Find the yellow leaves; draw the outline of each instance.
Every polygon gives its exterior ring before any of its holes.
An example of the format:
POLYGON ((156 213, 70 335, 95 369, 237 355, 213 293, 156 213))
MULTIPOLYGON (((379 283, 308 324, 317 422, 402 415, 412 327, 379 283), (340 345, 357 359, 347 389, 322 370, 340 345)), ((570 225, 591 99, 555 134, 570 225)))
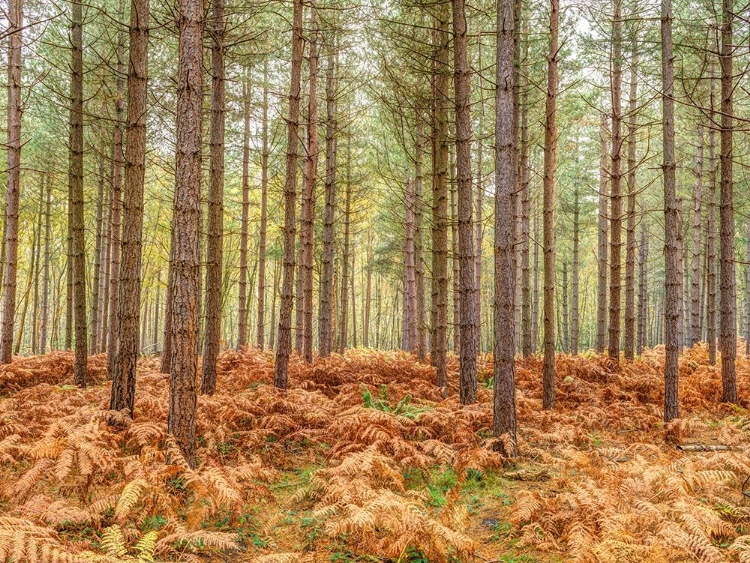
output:
POLYGON ((137 504, 140 499, 142 494, 150 485, 143 479, 136 479, 126 484, 115 507, 114 518, 119 521, 124 521, 133 507, 137 504))
POLYGON ((127 554, 127 549, 122 529, 119 525, 113 525, 104 530, 100 544, 104 552, 113 557, 122 558, 127 554))

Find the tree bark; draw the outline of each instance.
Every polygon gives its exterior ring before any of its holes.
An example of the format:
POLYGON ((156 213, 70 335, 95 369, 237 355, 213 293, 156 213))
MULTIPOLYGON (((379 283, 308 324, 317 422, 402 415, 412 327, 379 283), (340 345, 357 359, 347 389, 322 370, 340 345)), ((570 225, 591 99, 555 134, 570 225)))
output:
POLYGON ((679 417, 678 390, 678 322, 680 313, 679 276, 679 261, 678 236, 679 224, 675 180, 674 102, 673 95, 674 69, 672 39, 672 16, 671 0, 661 0, 662 98, 663 158, 662 166, 664 187, 666 272, 665 291, 665 376, 664 418, 666 422, 679 417))
POLYGON ((478 327, 476 323, 476 304, 478 300, 474 250, 472 209, 473 205, 473 189, 471 159, 471 145, 472 137, 470 72, 467 49, 467 25, 464 0, 452 0, 453 9, 454 63, 455 108, 456 116, 456 150, 458 209, 459 310, 460 319, 460 404, 470 404, 477 400, 477 373, 476 360, 478 352, 478 327))
POLYGON ((510 329, 514 316, 515 278, 514 254, 513 193, 516 189, 518 169, 516 165, 517 151, 514 122, 515 116, 514 94, 516 75, 514 71, 516 42, 514 0, 497 0, 497 37, 495 99, 496 105, 495 128, 495 230, 494 251, 495 257, 494 312, 494 374, 493 435, 504 438, 501 449, 503 454, 511 459, 517 457, 516 426, 515 342, 514 331, 510 329))
POLYGON ((579 308, 579 280, 580 260, 579 256, 580 236, 580 214, 579 187, 576 183, 574 190, 573 229, 573 245, 571 291, 571 322, 570 345, 570 352, 574 355, 578 355, 579 351, 579 327, 580 321, 579 317, 580 313, 579 308))
POLYGON ((634 360, 636 337, 635 282, 636 252, 637 248, 636 235, 636 197, 637 115, 638 75, 638 47, 635 33, 632 42, 632 49, 630 67, 630 84, 627 135, 627 188, 628 192, 627 201, 626 252, 626 267, 625 282, 626 290, 624 342, 624 358, 629 361, 634 360))
POLYGON ((610 275, 608 356, 616 362, 619 362, 620 345, 621 299, 621 239, 622 223, 621 168, 622 137, 621 132, 622 40, 621 0, 613 0, 614 13, 612 23, 612 70, 611 83, 612 105, 612 135, 610 197, 610 275))
POLYGON ((715 99, 715 80, 711 79, 710 88, 710 120, 711 126, 709 130, 709 158, 708 195, 706 264, 707 274, 706 304, 707 312, 706 318, 709 364, 716 365, 716 333, 717 329, 716 316, 717 297, 716 270, 716 246, 715 242, 716 234, 715 218, 716 196, 716 183, 715 126, 716 121, 714 107, 715 99))
POLYGON ((303 313, 303 342, 302 351, 306 362, 311 363, 313 359, 313 257, 314 242, 315 194, 319 150, 318 143, 318 112, 317 95, 318 53, 317 47, 318 25, 315 4, 311 2, 311 28, 309 64, 309 75, 308 144, 305 156, 304 169, 304 180, 301 225, 300 244, 300 274, 302 278, 303 310, 297 314, 303 313))
POLYGON ((431 364, 436 368, 436 384, 446 391, 448 385, 446 355, 447 342, 448 286, 448 162, 449 151, 448 130, 448 106, 450 98, 449 87, 449 62, 450 36, 448 32, 449 16, 445 9, 442 5, 437 12, 432 44, 436 50, 433 80, 433 97, 434 111, 432 127, 433 148, 432 249, 432 283, 431 364))
POLYGON ((544 263, 544 354, 543 377, 543 408, 548 409, 555 408, 555 335, 554 312, 555 268, 555 240, 554 223, 555 177, 557 161, 557 139, 556 116, 558 38, 559 18, 559 0, 550 0, 548 68, 545 112, 544 171, 543 239, 544 263))
POLYGON ((415 198, 414 213, 415 279, 417 336, 418 336, 417 357, 420 362, 425 360, 427 353, 427 335, 425 313, 425 269, 423 239, 423 211, 424 207, 423 195, 424 175, 423 170, 424 142, 424 124, 421 112, 417 110, 416 115, 415 138, 415 175, 414 186, 415 198))
POLYGON ((639 286, 638 309, 637 353, 641 355, 646 345, 646 333, 648 313, 648 295, 647 291, 648 283, 648 231, 644 223, 642 227, 639 262, 639 286))
POLYGON ((191 466, 195 465, 195 439, 197 398, 196 387, 198 344, 200 255, 199 250, 202 122, 201 118, 202 74, 203 0, 179 0, 177 8, 179 30, 177 92, 177 146, 173 225, 173 260, 170 298, 172 315, 170 326, 171 353, 168 433, 173 436, 185 459, 191 466))
POLYGON ((51 181, 49 173, 45 175, 46 202, 45 213, 44 257, 42 291, 42 299, 40 349, 40 354, 45 354, 47 349, 49 326, 49 296, 50 274, 51 211, 51 181))
POLYGON ((83 24, 82 4, 80 0, 73 0, 72 5, 71 32, 71 96, 69 145, 70 157, 69 179, 71 232, 72 236, 72 266, 73 300, 75 331, 75 347, 74 380, 76 385, 85 388, 87 383, 87 349, 86 286, 85 237, 84 210, 83 169, 83 24))
POLYGON ((268 111, 268 60, 264 61, 262 125, 261 185, 261 209, 258 260, 258 304, 256 338, 256 344, 259 349, 264 349, 265 325, 266 264, 268 209, 268 173, 269 167, 268 163, 270 152, 268 136, 269 132, 268 111))
POLYGON ((319 356, 324 357, 329 356, 332 350, 333 340, 333 313, 334 281, 335 234, 334 230, 335 220, 336 193, 337 137, 337 119, 336 96, 337 85, 336 78, 336 63, 335 44, 327 45, 326 80, 326 165, 325 188, 325 202, 323 236, 323 251, 320 292, 319 327, 319 356))
POLYGON ((723 0, 723 18, 721 32, 721 53, 720 57, 721 75, 721 102, 720 167, 721 171, 720 188, 720 325, 719 343, 721 353, 722 389, 722 401, 730 403, 738 403, 735 363, 736 357, 736 324, 735 311, 736 307, 735 290, 733 182, 733 48, 733 25, 734 9, 732 0, 723 0))
POLYGON ((700 308, 700 254, 702 221, 703 173, 703 126, 699 123, 697 145, 695 174, 696 174, 695 190, 693 194, 693 238, 691 268, 691 307, 690 316, 691 322, 690 345, 693 346, 699 343, 701 339, 700 308))
POLYGON ((119 281, 118 315, 110 320, 117 333, 117 343, 113 352, 115 357, 110 400, 110 409, 117 410, 127 409, 132 417, 134 413, 136 370, 140 348, 138 343, 141 296, 141 281, 145 164, 147 97, 148 52, 150 0, 132 0, 130 25, 128 77, 128 108, 126 129, 125 174, 125 190, 123 204, 122 248, 119 281))
MULTIPOLYGON (((250 199, 249 175, 251 120, 251 81, 249 68, 245 66, 242 87, 243 99, 242 174, 241 178, 242 186, 242 210, 240 232, 240 247, 238 301, 238 326, 237 349, 241 350, 247 347, 248 341, 248 289, 247 276, 248 230, 250 199)), ((259 254, 258 259, 259 263, 258 314, 259 324, 263 324, 263 281, 264 277, 266 232, 262 229, 260 236, 259 254)), ((265 72, 268 62, 264 62, 264 111, 263 129, 264 149, 266 139, 267 97, 266 99, 265 72)), ((263 207, 265 191, 262 184, 261 207, 263 207)), ((259 340, 258 349, 263 349, 262 335, 259 340)))
POLYGON ((351 152, 351 139, 347 139, 347 171, 345 189, 344 233, 341 285, 340 304, 340 315, 338 349, 338 353, 342 355, 347 346, 348 310, 349 303, 348 299, 349 281, 350 272, 349 272, 351 213, 351 186, 350 182, 351 152))
POLYGON ((607 210, 609 175, 607 163, 607 129, 606 125, 607 117, 604 112, 601 117, 600 132, 600 175, 598 201, 599 205, 598 232, 598 275, 597 298, 597 326, 596 349, 597 353, 603 353, 606 346, 607 336, 607 270, 608 248, 608 223, 607 210))
MULTIPOLYGON (((103 213, 105 194, 105 190, 104 163, 105 159, 103 151, 100 151, 98 155, 98 175, 97 179, 98 187, 98 191, 96 203, 96 225, 95 248, 93 274, 91 309, 89 323, 90 321, 90 349, 91 353, 95 354, 99 352, 99 323, 100 317, 99 312, 100 300, 99 296, 100 288, 100 279, 104 237, 103 228, 103 213)), ((107 105, 103 102, 102 116, 107 105)))
POLYGON ((286 390, 288 383, 288 364, 291 347, 291 317, 293 302, 293 285, 295 265, 296 213, 296 194, 300 92, 303 41, 302 32, 302 0, 293 0, 292 52, 292 61, 289 97, 289 107, 287 136, 286 175, 284 189, 284 242, 283 275, 278 339, 274 380, 274 385, 278 388, 286 390))
POLYGON ((223 249, 224 145, 226 108, 225 107, 225 31, 224 0, 213 0, 213 22, 211 56, 211 75, 212 79, 211 100, 209 193, 208 226, 205 279, 206 303, 206 321, 204 333, 204 339, 201 389, 203 394, 212 395, 216 388, 216 362, 218 357, 221 337, 223 249))
POLYGON ((417 343, 416 298, 414 252, 414 209, 415 203, 413 183, 408 178, 405 183, 405 259, 404 270, 405 274, 403 319, 402 326, 403 336, 402 349, 411 352, 416 352, 417 343))
POLYGON ((111 246, 110 257, 109 307, 108 320, 107 349, 108 373, 111 379, 115 371, 115 363, 117 355, 117 317, 119 310, 119 301, 120 293, 119 286, 120 274, 122 230, 121 224, 122 186, 122 172, 124 163, 122 126, 124 110, 124 85, 123 76, 125 72, 124 65, 124 35, 122 31, 118 37, 116 77, 115 116, 113 147, 113 171, 110 219, 111 224, 110 241, 111 246))
POLYGON ((6 196, 5 230, 5 271, 3 305, 2 336, 0 340, 0 363, 7 364, 12 362, 13 348, 13 332, 15 315, 18 248, 18 225, 20 192, 21 142, 21 125, 23 109, 21 94, 23 9, 23 0, 9 0, 8 5, 8 84, 7 141, 8 145, 7 156, 8 162, 6 196))

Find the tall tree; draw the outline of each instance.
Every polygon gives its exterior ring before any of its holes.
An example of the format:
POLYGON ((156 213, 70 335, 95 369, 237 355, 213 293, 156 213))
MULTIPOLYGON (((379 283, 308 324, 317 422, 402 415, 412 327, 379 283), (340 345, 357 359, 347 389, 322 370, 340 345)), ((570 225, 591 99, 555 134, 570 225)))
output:
POLYGON ((202 127, 201 122, 202 78, 203 0, 178 0, 178 25, 179 31, 177 93, 177 152, 173 220, 171 299, 172 318, 170 325, 171 352, 168 433, 173 436, 184 457, 191 466, 195 465, 195 438, 197 395, 196 390, 199 310, 199 265, 200 192, 202 127))
POLYGON ((720 60, 721 72, 721 113, 720 136, 720 258, 720 327, 719 342, 721 354, 722 388, 722 401, 730 403, 738 403, 736 379, 736 322, 735 311, 736 307, 735 288, 733 183, 733 52, 733 25, 734 11, 733 0, 723 0, 722 5, 721 48, 720 60))
POLYGON ((612 69, 611 80, 612 122, 610 189, 610 255, 609 260, 610 276, 608 356, 618 363, 620 350, 621 296, 621 225, 622 221, 621 164, 622 137, 621 132, 622 46, 621 0, 613 0, 612 41, 612 69))
POLYGON ((456 125, 456 150, 458 209, 458 236, 460 330, 460 400, 462 404, 468 404, 476 401, 477 389, 477 376, 476 359, 478 351, 478 330, 475 313, 477 298, 473 233, 473 189, 471 159, 471 141, 472 137, 470 71, 468 62, 467 33, 468 32, 464 0, 452 0, 453 12, 454 73, 456 125))
POLYGON ((262 350, 264 346, 265 325, 266 263, 268 208, 268 173, 270 149, 269 144, 268 99, 269 88, 268 83, 268 61, 264 60, 263 81, 262 136, 261 171, 261 205, 260 228, 258 256, 258 296, 256 346, 262 350))
POLYGON ((12 362, 13 348, 13 333, 15 314, 18 246, 18 225, 20 192, 21 142, 21 125, 23 109, 21 94, 23 9, 23 0, 9 0, 8 5, 8 68, 7 157, 8 161, 7 178, 5 223, 4 227, 5 237, 5 269, 2 332, 0 343, 0 362, 6 364, 12 362))
POLYGON ((325 187, 325 202, 323 236, 323 251, 320 290, 319 319, 318 323, 319 331, 319 353, 321 357, 329 356, 332 350, 333 323, 334 272, 335 236, 334 230, 336 195, 337 133, 336 88, 336 62, 335 45, 330 42, 326 45, 326 164, 325 187))
MULTIPOLYGON (((709 162, 708 185, 708 197, 706 255, 706 305, 707 311, 706 315, 708 351, 710 365, 716 365, 716 310, 717 300, 715 239, 716 235, 715 220, 716 194, 716 183, 715 126, 715 79, 710 80, 710 122, 712 126, 709 129, 709 162)), ((713 64, 710 68, 714 70, 713 64)))
POLYGON ((673 85, 674 81, 672 30, 673 17, 671 0, 661 0, 662 100, 663 171, 665 227, 665 294, 665 371, 664 420, 669 421, 679 416, 678 393, 678 356, 679 352, 678 333, 678 322, 680 314, 680 296, 678 232, 679 228, 678 207, 675 182, 675 146, 673 85))
POLYGON ((543 408, 553 408, 555 404, 555 335, 554 312, 555 272, 555 241, 554 222, 555 178, 557 162, 557 133, 556 120, 557 76, 559 13, 559 0, 550 0, 549 25, 549 42, 545 115, 544 168, 543 236, 544 268, 544 354, 543 377, 543 408))
MULTIPOLYGON (((242 210, 240 230, 240 250, 238 304, 238 328, 237 347, 240 351, 248 345, 248 285, 247 281, 248 273, 248 244, 250 193, 249 171, 250 157, 251 113, 251 91, 250 70, 246 65, 242 85, 243 117, 242 158, 242 210)), ((258 266, 259 279, 264 281, 265 269, 265 252, 261 255, 259 248, 258 266)), ((260 247, 265 251, 265 231, 261 231, 260 247)), ((263 282, 259 281, 259 305, 263 304, 261 290, 263 282)), ((267 115, 266 100, 264 95, 263 116, 267 115)), ((263 349, 263 339, 261 335, 258 346, 263 349)), ((259 319, 263 318, 261 306, 258 310, 259 319)), ((266 124, 264 119, 263 127, 265 142, 266 124)))
POLYGON ((123 202, 123 216, 121 266, 119 282, 118 316, 112 319, 112 325, 116 324, 117 340, 109 409, 118 410, 127 409, 132 417, 134 412, 136 369, 139 352, 138 333, 141 298, 141 280, 146 135, 148 54, 150 1, 146 0, 132 0, 131 7, 129 62, 128 67, 128 107, 126 131, 125 172, 125 192, 123 202))
POLYGON ((49 329, 49 297, 50 275, 50 253, 51 231, 51 182, 49 174, 45 174, 45 192, 46 190, 44 251, 42 294, 41 323, 40 348, 40 354, 45 354, 47 348, 49 329))
POLYGON ((607 268, 608 246, 608 218, 607 210, 609 177, 607 162, 607 116, 604 112, 601 117, 599 136, 600 144, 600 160, 598 206, 599 211, 598 220, 598 247, 597 264, 598 274, 597 297, 597 326, 595 350, 603 354, 606 344, 607 314, 607 268))
POLYGON ((221 332, 222 302, 223 238, 224 151, 225 121, 225 29, 224 0, 213 0, 213 12, 211 36, 211 76, 212 82, 211 97, 210 148, 208 230, 205 279, 206 301, 206 321, 204 335, 202 374, 202 393, 211 395, 216 391, 216 363, 219 351, 221 332))
POLYGON ((624 356, 626 360, 633 360, 635 353, 636 330, 635 289, 635 275, 637 243, 636 238, 636 180, 637 120, 638 70, 638 48, 636 36, 634 31, 631 47, 629 99, 627 133, 627 220, 626 231, 625 318, 624 343, 624 356))
POLYGON ((703 127, 700 123, 697 128, 698 135, 695 165, 695 187, 693 195, 693 240, 691 262, 691 281, 690 338, 689 342, 691 346, 696 345, 701 340, 700 305, 700 255, 702 220, 703 174, 703 127))
POLYGON ((495 127, 495 227, 494 253, 495 257, 494 312, 494 376, 493 431, 495 436, 508 438, 502 442, 503 453, 510 458, 517 457, 516 424, 515 344, 513 330, 509 330, 514 317, 515 278, 514 255, 514 233, 512 201, 517 182, 516 152, 517 148, 514 130, 514 93, 516 74, 513 69, 515 61, 516 22, 514 0, 497 0, 497 38, 495 100, 496 104, 495 127))
POLYGON ((291 318, 293 302, 293 286, 295 262, 296 216, 296 194, 300 95, 300 88, 303 44, 302 27, 302 15, 303 7, 302 0, 293 0, 292 42, 292 60, 289 96, 289 111, 287 121, 287 138, 286 175, 284 187, 284 240, 283 273, 278 338, 275 367, 274 384, 277 388, 286 389, 288 384, 288 364, 291 347, 291 318))
POLYGON ((309 70, 308 141, 305 154, 302 211, 300 237, 300 271, 303 300, 303 310, 296 313, 303 316, 303 342, 302 351, 306 362, 311 363, 313 359, 313 259, 314 239, 315 195, 319 149, 318 144, 318 105, 317 101, 318 55, 318 32, 317 11, 313 1, 310 6, 311 12, 311 30, 309 60, 309 70))
POLYGON ((445 5, 437 5, 435 16, 435 27, 433 33, 433 45, 436 51, 434 59, 432 139, 433 146, 432 215, 432 285, 431 289, 432 301, 431 324, 431 362, 436 370, 436 380, 439 387, 448 389, 446 354, 447 343, 448 279, 448 163, 449 151, 448 128, 449 80, 449 64, 450 36, 448 32, 449 16, 445 5))
POLYGON ((81 0, 73 0, 71 15, 71 61, 69 151, 70 151, 69 178, 70 213, 72 244, 72 273, 75 334, 74 382, 81 387, 85 387, 87 382, 87 345, 85 236, 83 174, 83 11, 81 0))

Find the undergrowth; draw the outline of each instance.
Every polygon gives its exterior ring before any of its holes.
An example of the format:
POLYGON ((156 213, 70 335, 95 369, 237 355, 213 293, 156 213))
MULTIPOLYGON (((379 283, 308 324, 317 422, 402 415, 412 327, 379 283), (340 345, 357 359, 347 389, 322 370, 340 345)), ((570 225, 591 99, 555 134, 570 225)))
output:
MULTIPOLYGON (((290 365, 290 390, 284 393, 274 390, 272 354, 253 351, 224 353, 219 362, 218 394, 199 398, 199 468, 190 470, 166 435, 168 377, 157 372, 155 359, 142 360, 139 370, 134 421, 107 410, 109 392, 103 355, 89 359, 94 385, 83 391, 72 386, 72 354, 19 359, 0 370, 0 562, 81 562, 210 561, 361 561, 434 562, 507 561, 750 562, 750 510, 740 489, 750 470, 745 453, 750 418, 744 409, 720 404, 720 371, 707 363, 706 349, 696 346, 681 358, 680 386, 682 418, 665 427, 661 421, 663 350, 657 349, 617 368, 605 356, 557 357, 557 410, 541 410, 541 358, 520 359, 516 370, 520 460, 515 467, 506 466, 492 447, 492 389, 481 384, 478 404, 460 407, 454 385, 446 399, 434 383, 433 369, 404 354, 355 350, 307 365, 295 358, 290 365), (727 444, 728 451, 681 452, 674 443, 727 444), (175 464, 164 465, 167 450, 175 464)), ((750 363, 738 360, 740 397, 747 396, 750 363)), ((480 374, 493 372, 489 358, 480 359, 480 374)), ((451 382, 457 381, 455 357, 450 364, 451 382)))

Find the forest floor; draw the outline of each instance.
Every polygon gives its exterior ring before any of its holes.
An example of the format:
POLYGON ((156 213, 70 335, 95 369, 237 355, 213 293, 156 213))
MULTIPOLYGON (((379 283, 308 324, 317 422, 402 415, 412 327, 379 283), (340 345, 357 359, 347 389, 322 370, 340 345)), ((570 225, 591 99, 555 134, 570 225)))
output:
MULTIPOLYGON (((663 350, 649 350, 638 360, 615 367, 605 356, 557 356, 557 409, 541 410, 541 358, 520 359, 517 364, 519 460, 515 467, 505 465, 492 448, 491 363, 487 357, 480 361, 479 404, 460 408, 454 387, 445 399, 433 383, 433 371, 407 354, 356 350, 306 366, 296 358, 290 364, 290 390, 284 394, 273 389, 273 354, 227 352, 220 357, 217 395, 198 397, 199 468, 190 470, 166 438, 168 377, 158 372, 156 358, 143 359, 139 367, 134 421, 107 410, 109 392, 103 355, 90 358, 91 385, 84 391, 73 386, 71 353, 19 359, 0 370, 0 561, 172 561, 443 562, 750 561, 750 500, 741 491, 750 471, 747 400, 750 395, 750 364, 744 357, 737 361, 741 407, 722 405, 720 370, 708 364, 704 346, 685 351, 680 361, 681 419, 666 427, 662 422, 663 350), (678 445, 727 446, 717 451, 683 451, 678 445), (165 449, 177 464, 164 465, 165 449)), ((456 358, 450 362, 450 381, 457 381, 456 358)))

